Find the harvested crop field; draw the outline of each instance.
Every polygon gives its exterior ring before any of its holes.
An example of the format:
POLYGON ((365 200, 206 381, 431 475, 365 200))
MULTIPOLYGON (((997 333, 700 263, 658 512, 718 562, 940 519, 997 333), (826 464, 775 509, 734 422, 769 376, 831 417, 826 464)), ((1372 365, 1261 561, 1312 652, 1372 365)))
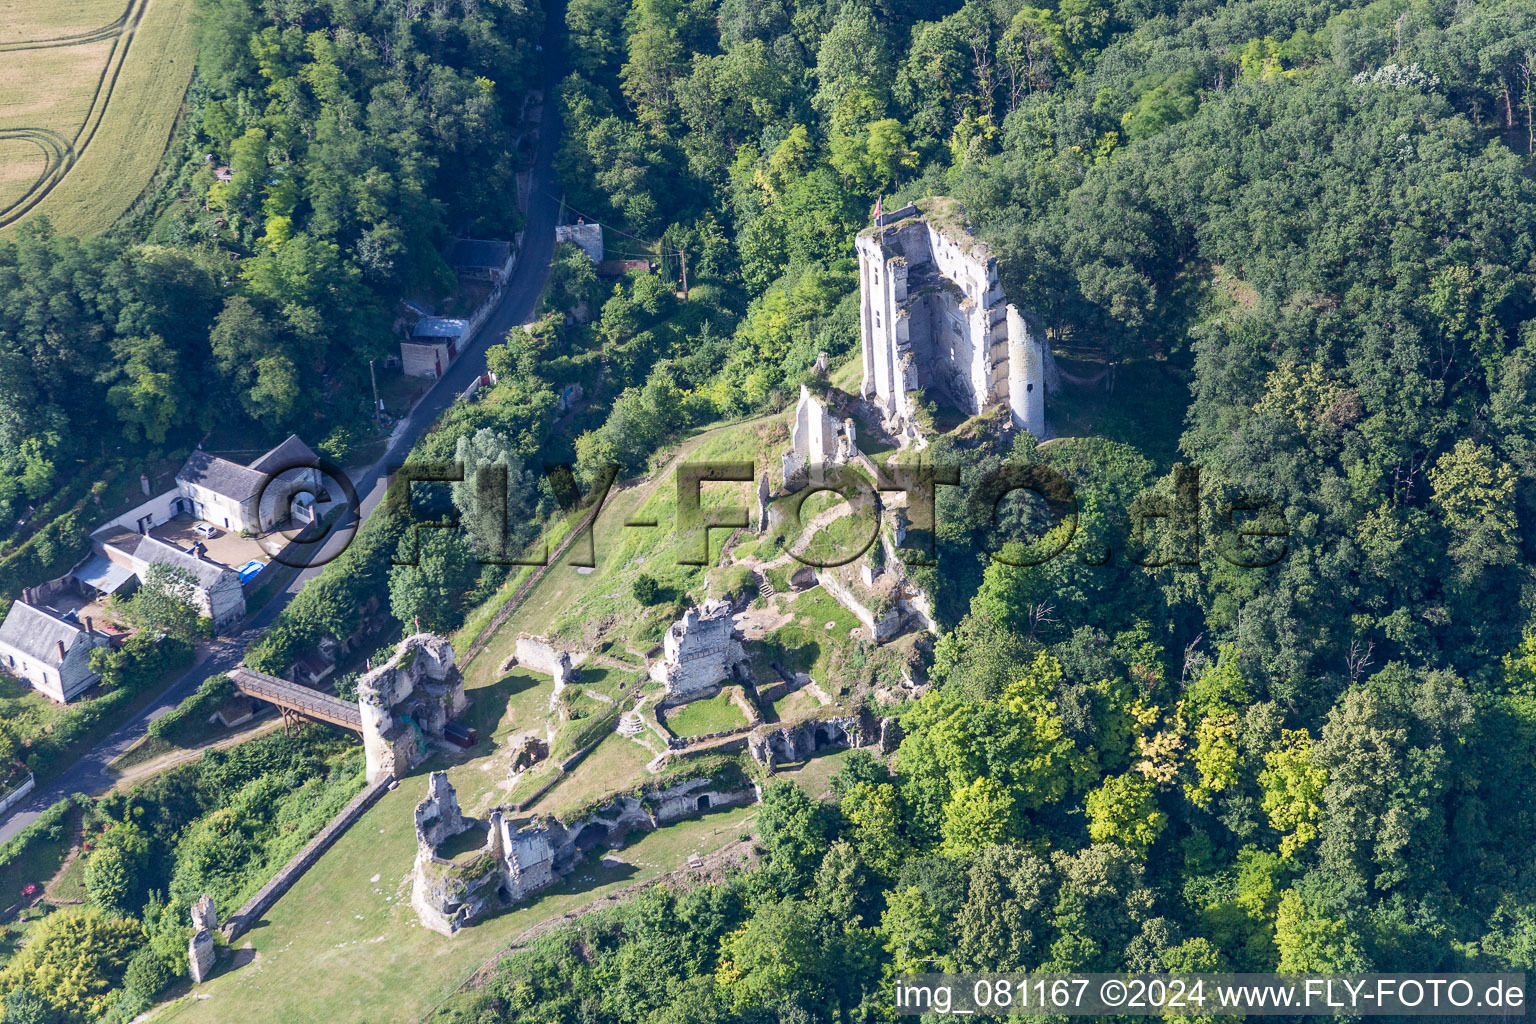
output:
POLYGON ((105 230, 123 214, 150 181, 168 143, 193 67, 193 43, 189 17, 192 0, 0 0, 0 230, 42 212, 64 233, 87 234, 105 230))

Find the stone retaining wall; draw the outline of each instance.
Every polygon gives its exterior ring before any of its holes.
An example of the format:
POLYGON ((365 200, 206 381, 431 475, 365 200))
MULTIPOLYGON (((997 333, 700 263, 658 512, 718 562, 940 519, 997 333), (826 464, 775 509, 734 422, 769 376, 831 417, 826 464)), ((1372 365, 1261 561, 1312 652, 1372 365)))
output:
POLYGON ((14 789, 4 794, 0 799, 0 820, 4 819, 8 812, 22 801, 35 787, 35 776, 29 773, 25 781, 14 789))
POLYGON ((246 904, 230 918, 221 930, 227 942, 231 943, 256 923, 351 825, 376 803, 394 780, 383 778, 366 787, 345 807, 246 904))

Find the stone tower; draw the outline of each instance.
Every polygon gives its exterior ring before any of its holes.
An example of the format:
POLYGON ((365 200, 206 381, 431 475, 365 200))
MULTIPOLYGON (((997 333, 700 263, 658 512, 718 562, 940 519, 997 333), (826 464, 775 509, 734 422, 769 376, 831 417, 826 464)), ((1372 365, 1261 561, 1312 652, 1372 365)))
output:
POLYGON ((445 724, 464 710, 468 703, 452 647, 446 639, 430 634, 417 634, 404 639, 390 659, 358 680, 358 697, 368 782, 388 777, 398 777, 426 757, 431 739, 442 739, 445 724))
POLYGON ((210 895, 205 894, 191 907, 191 916, 194 928, 188 951, 189 973, 194 983, 202 983, 212 972, 216 954, 214 932, 217 926, 217 918, 214 903, 210 895))
POLYGON ((1045 437, 1044 401, 1050 354, 1042 334, 1005 296, 998 281, 996 260, 968 228, 963 208, 952 199, 936 197, 881 216, 876 226, 860 232, 856 240, 861 286, 862 395, 880 410, 886 428, 904 444, 923 445, 917 405, 927 397, 974 417, 995 404, 1007 404, 1014 427, 1045 437))

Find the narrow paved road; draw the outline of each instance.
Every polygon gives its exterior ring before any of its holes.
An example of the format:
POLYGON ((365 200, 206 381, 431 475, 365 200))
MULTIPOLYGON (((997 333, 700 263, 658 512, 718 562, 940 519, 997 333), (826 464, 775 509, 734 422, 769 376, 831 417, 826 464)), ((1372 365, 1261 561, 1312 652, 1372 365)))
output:
MULTIPOLYGON (((552 159, 560 130, 555 91, 563 71, 552 58, 544 63, 545 99, 521 253, 498 306, 462 354, 418 404, 402 428, 397 429, 380 460, 353 479, 364 519, 375 509, 386 492, 389 467, 400 464, 419 438, 486 368, 486 350, 513 327, 530 321, 552 262, 560 190, 554 178, 552 159)), ((185 699, 208 677, 238 665, 246 648, 256 641, 298 591, 322 571, 323 564, 340 551, 351 531, 344 522, 321 549, 320 566, 300 572, 285 591, 273 597, 237 634, 214 641, 198 664, 168 687, 155 701, 83 756, 56 781, 34 792, 0 827, 0 843, 12 837, 53 804, 78 791, 95 796, 110 789, 116 780, 106 767, 146 734, 149 722, 185 699)), ((551 17, 542 52, 551 56, 559 51, 553 31, 558 20, 551 17)))

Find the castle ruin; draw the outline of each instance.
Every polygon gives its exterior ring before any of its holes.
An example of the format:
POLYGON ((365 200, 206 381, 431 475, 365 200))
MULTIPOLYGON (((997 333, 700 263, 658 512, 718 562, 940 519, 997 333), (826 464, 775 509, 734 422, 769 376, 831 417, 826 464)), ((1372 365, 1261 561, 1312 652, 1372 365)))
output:
POLYGON ((454 650, 445 638, 426 633, 413 635, 403 640, 390 660, 370 671, 358 681, 358 694, 368 782, 387 777, 398 778, 428 756, 431 740, 443 740, 445 726, 468 706, 462 677, 455 665, 454 650))
POLYGON ((191 917, 194 931, 189 943, 188 951, 189 973, 194 983, 201 983, 211 974, 216 958, 214 932, 217 926, 217 917, 213 900, 210 895, 204 894, 191 907, 191 917))
POLYGON ((679 702, 709 697, 719 692, 720 684, 735 674, 745 655, 735 636, 730 602, 719 599, 709 599, 700 607, 689 608, 667 631, 663 646, 664 658, 651 667, 652 680, 663 684, 667 697, 679 702))
POLYGON ((830 413, 826 404, 802 384, 791 427, 791 444, 781 457, 783 487, 791 492, 809 484, 824 485, 826 467, 844 465, 856 455, 856 426, 851 418, 839 420, 830 413))
POLYGON ((935 197, 880 216, 875 226, 861 231, 855 240, 861 280, 862 396, 879 408, 885 427, 904 444, 924 444, 917 412, 924 395, 973 417, 996 403, 1006 403, 1014 426, 1045 438, 1045 385, 1051 357, 1040 330, 1006 299, 997 278, 996 258, 970 233, 963 208, 951 198, 935 197))
POLYGON ((754 803, 761 797, 757 787, 743 775, 692 778, 651 792, 617 795, 565 824, 550 815, 517 820, 494 809, 486 820, 464 815, 445 772, 431 773, 427 795, 415 810, 417 846, 411 903, 423 925, 446 935, 547 888, 576 868, 587 854, 600 847, 619 848, 631 832, 646 832, 710 809, 754 803))

